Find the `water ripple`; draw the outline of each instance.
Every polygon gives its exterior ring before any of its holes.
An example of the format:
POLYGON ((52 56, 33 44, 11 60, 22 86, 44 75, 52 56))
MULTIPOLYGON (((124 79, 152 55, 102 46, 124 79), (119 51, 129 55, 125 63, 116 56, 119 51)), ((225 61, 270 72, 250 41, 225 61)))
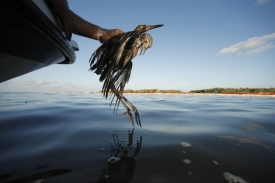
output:
POLYGON ((225 181, 222 172, 232 172, 250 182, 257 180, 268 182, 274 182, 275 158, 274 160, 275 129, 274 116, 275 102, 274 98, 231 96, 203 96, 181 95, 127 95, 128 99, 138 108, 142 124, 142 128, 134 126, 128 122, 127 116, 120 116, 125 110, 123 106, 119 107, 117 114, 113 114, 113 107, 110 107, 110 100, 106 99, 100 94, 65 94, 1 93, 0 99, 0 177, 4 177, 5 181, 18 180, 31 174, 50 172, 54 170, 72 170, 67 173, 50 178, 54 182, 73 182, 81 177, 84 182, 96 182, 104 169, 108 168, 108 160, 112 157, 123 159, 119 153, 125 153, 126 147, 137 165, 134 169, 135 176, 132 182, 147 182, 144 180, 168 180, 165 182, 190 182, 196 179, 200 182, 220 182, 225 181), (193 147, 183 149, 179 142, 189 142, 193 147), (186 166, 182 161, 187 159, 193 162, 186 166))

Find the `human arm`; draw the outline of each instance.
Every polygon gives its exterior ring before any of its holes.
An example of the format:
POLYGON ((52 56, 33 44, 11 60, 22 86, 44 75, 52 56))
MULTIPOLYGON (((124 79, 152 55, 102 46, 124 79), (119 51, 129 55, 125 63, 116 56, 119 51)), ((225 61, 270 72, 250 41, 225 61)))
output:
MULTIPOLYGON (((72 25, 72 32, 78 35, 86 37, 97 40, 99 40, 100 31, 101 27, 98 26, 86 21, 76 14, 73 11, 69 10, 69 15, 72 25)), ((104 42, 114 36, 120 34, 124 32, 118 29, 113 29, 107 30, 109 29, 104 29, 103 36, 102 34, 102 38, 100 41, 104 42)))
MULTIPOLYGON (((85 20, 79 16, 69 9, 68 3, 67 0, 47 0, 55 9, 57 14, 61 20, 62 26, 65 33, 66 38, 71 41, 72 33, 89 38, 97 40, 99 40, 99 38, 101 27, 100 27, 85 20)), ((102 37, 101 42, 104 42, 110 38, 116 35, 123 33, 124 32, 119 29, 113 29, 107 30, 109 29, 104 29, 102 37)))

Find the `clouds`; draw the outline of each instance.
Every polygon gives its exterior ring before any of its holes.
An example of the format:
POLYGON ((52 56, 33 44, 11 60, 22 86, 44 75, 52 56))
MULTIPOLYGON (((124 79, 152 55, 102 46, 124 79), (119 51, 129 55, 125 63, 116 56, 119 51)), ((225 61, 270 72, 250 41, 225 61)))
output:
POLYGON ((257 0, 256 3, 258 4, 262 4, 272 1, 270 0, 257 0))
POLYGON ((15 92, 19 91, 28 92, 74 92, 85 92, 92 91, 92 89, 90 86, 80 85, 75 84, 71 82, 65 82, 45 81, 18 81, 16 82, 11 81, 7 82, 1 83, 0 90, 0 92, 15 92))
POLYGON ((271 41, 274 41, 275 37, 275 31, 274 33, 265 35, 260 37, 254 37, 250 38, 245 41, 241 42, 238 43, 228 47, 221 50, 217 53, 218 55, 235 54, 241 55, 243 56, 247 56, 264 52, 265 51, 274 47, 274 43, 271 41))

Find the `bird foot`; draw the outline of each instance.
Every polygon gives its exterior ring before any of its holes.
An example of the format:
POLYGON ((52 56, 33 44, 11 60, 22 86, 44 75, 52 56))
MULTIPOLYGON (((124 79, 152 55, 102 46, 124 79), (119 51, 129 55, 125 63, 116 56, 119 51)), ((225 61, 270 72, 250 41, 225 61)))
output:
POLYGON ((121 114, 122 115, 126 115, 127 113, 128 117, 129 123, 130 121, 133 125, 134 126, 132 114, 132 111, 135 115, 136 122, 138 126, 142 126, 141 125, 139 114, 137 110, 127 110, 127 111, 121 114))

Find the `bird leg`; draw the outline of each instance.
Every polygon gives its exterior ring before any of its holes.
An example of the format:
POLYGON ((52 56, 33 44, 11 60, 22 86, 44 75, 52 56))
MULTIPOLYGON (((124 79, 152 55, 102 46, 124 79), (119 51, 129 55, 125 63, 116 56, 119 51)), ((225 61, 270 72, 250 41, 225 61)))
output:
POLYGON ((132 110, 124 112, 122 115, 124 115, 128 113, 129 116, 129 111, 132 119, 131 111, 132 112, 136 113, 135 114, 135 117, 137 125, 140 126, 141 126, 140 117, 139 118, 139 113, 136 107, 130 102, 121 94, 119 95, 121 95, 121 99, 128 105, 128 108, 129 106, 132 110))
MULTIPOLYGON (((131 111, 127 104, 126 104, 124 100, 123 101, 121 96, 114 86, 112 86, 111 89, 113 93, 117 98, 119 101, 120 102, 121 102, 126 109, 128 111, 126 111, 128 114, 128 118, 129 122, 130 122, 134 125, 133 123, 131 111)), ((117 103, 116 101, 116 105, 120 105, 117 103)), ((116 109, 116 106, 115 107, 116 109)))
POLYGON ((140 126, 141 126, 140 117, 139 118, 139 113, 136 107, 130 102, 121 94, 121 99, 124 100, 125 104, 126 102, 128 106, 132 109, 131 111, 127 111, 122 114, 123 115, 125 115, 127 112, 129 116, 129 112, 133 112, 135 113, 135 117, 137 125, 140 126))
POLYGON ((124 97, 121 92, 120 92, 116 89, 114 85, 112 85, 111 89, 112 91, 119 100, 123 105, 126 109, 126 113, 125 111, 122 115, 128 114, 128 118, 129 122, 130 122, 134 125, 132 116, 131 112, 134 112, 135 113, 135 117, 137 125, 140 126, 141 126, 141 124, 139 114, 137 108, 124 97))

